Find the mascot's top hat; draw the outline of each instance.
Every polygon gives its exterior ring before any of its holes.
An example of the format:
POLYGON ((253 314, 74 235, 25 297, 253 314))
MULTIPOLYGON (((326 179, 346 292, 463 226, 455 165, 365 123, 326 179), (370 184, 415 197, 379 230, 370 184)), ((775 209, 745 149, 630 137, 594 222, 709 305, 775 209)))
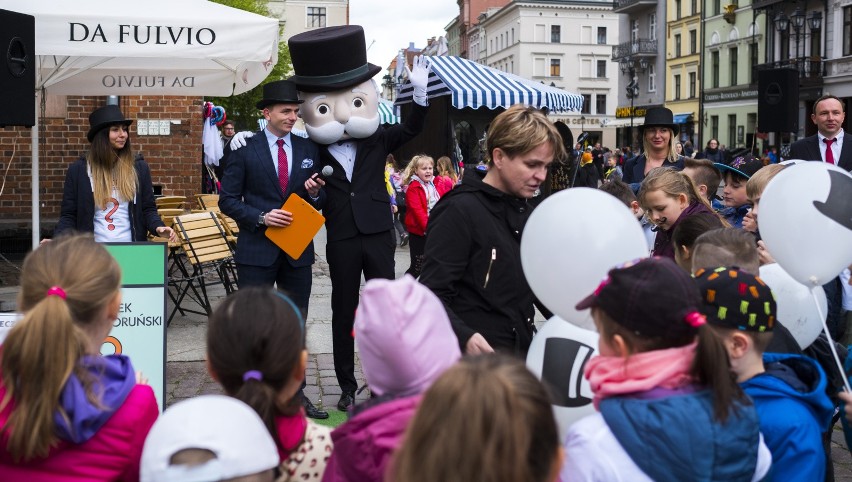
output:
POLYGON ((295 75, 290 78, 302 92, 321 92, 341 89, 359 84, 375 76, 382 68, 367 62, 365 37, 363 27, 355 25, 347 25, 316 29, 293 36, 289 39, 288 44, 295 75))

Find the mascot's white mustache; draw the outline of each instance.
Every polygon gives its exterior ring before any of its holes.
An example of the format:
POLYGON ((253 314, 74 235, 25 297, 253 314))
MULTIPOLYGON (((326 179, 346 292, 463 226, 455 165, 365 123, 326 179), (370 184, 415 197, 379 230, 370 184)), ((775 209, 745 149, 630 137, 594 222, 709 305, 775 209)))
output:
POLYGON ((346 124, 335 121, 330 121, 320 126, 311 126, 306 124, 306 129, 311 140, 320 144, 326 145, 331 144, 345 138, 366 138, 373 134, 379 126, 379 116, 377 115, 371 118, 357 117, 351 117, 346 124))

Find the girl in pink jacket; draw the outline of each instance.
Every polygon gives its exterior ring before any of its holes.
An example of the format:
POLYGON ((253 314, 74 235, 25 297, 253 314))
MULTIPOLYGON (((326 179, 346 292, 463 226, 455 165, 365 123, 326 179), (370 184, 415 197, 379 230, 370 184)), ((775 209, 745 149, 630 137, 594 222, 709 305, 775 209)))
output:
POLYGON ((0 480, 53 481, 136 481, 139 477, 139 464, 144 440, 159 413, 151 386, 137 384, 138 377, 128 358, 120 355, 100 356, 100 348, 118 314, 121 301, 121 271, 113 257, 90 237, 81 235, 53 241, 32 252, 24 262, 18 303, 25 316, 11 331, 2 346, 0 374, 0 480))

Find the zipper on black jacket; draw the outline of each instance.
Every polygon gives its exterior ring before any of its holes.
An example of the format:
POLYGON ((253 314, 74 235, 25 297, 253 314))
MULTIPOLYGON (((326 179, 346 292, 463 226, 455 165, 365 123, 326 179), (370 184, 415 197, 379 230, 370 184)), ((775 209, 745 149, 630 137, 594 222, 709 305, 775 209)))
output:
POLYGON ((496 247, 493 247, 491 253, 491 259, 490 259, 483 286, 484 290, 486 288, 489 281, 490 275, 491 270, 494 262, 496 259, 496 247))

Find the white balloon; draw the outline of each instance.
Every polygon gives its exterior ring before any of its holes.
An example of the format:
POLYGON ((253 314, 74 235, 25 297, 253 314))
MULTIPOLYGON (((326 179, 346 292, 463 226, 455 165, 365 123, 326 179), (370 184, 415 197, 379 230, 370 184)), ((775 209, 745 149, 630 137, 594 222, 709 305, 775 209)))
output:
POLYGON ((647 245, 641 225, 628 208, 612 195, 591 188, 573 188, 561 191, 549 197, 536 207, 526 224, 520 246, 522 267, 528 283, 539 301, 556 315, 568 321, 589 320, 589 316, 577 313, 575 305, 595 289, 612 267, 648 255, 647 245))
POLYGON ((528 368, 551 389, 554 399, 553 409, 560 429, 561 439, 565 436, 570 425, 582 418, 596 412, 592 403, 593 394, 583 371, 586 362, 597 352, 599 336, 596 332, 582 329, 555 316, 546 322, 534 337, 529 349, 526 361, 528 368))
POLYGON ((777 263, 761 266, 759 276, 770 288, 774 294, 777 306, 777 320, 789 330, 799 345, 803 349, 812 344, 822 331, 824 318, 827 313, 827 299, 822 287, 818 286, 814 288, 821 311, 818 310, 810 289, 792 277, 777 263), (819 315, 820 311, 823 314, 823 320, 819 315))
POLYGON ((810 287, 822 285, 831 280, 852 263, 852 230, 850 223, 852 216, 852 175, 836 166, 821 162, 804 162, 788 166, 770 181, 760 199, 758 219, 760 234, 772 256, 794 279, 810 287), (833 212, 832 216, 825 214, 829 209, 833 212))

